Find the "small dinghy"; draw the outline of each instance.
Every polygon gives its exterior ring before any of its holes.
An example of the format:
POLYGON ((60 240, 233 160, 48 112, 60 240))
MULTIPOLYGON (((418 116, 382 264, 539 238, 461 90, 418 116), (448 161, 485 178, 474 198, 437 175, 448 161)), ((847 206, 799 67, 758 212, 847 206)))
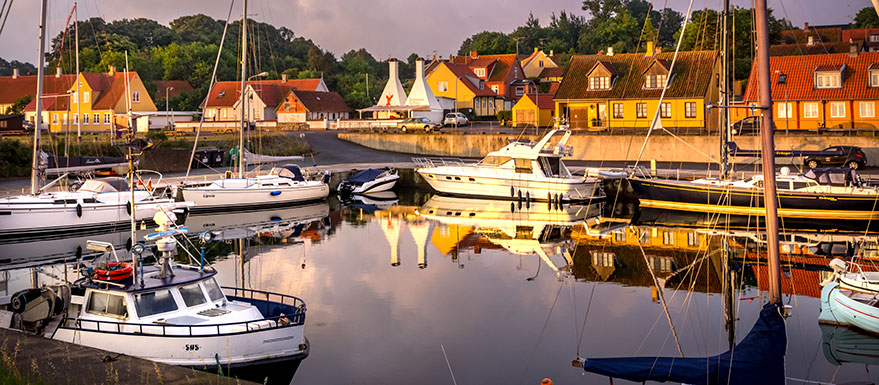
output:
POLYGON ((396 169, 368 169, 355 174, 351 177, 341 182, 338 188, 339 192, 346 194, 366 194, 392 190, 396 183, 400 178, 396 169))
POLYGON ((850 263, 848 264, 839 259, 834 259, 829 263, 833 271, 830 277, 821 283, 823 287, 821 294, 821 311, 818 323, 842 326, 851 326, 875 334, 879 334, 879 299, 876 291, 879 284, 874 273, 871 274, 861 271, 857 264, 850 263))

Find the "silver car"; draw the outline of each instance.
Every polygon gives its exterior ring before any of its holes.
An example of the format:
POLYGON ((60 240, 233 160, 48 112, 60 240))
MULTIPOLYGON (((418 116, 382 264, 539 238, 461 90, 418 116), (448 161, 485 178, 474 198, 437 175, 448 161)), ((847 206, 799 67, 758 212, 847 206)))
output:
POLYGON ((431 121, 431 120, 425 117, 415 117, 409 118, 401 122, 397 123, 397 126, 401 131, 406 132, 412 129, 423 129, 427 132, 430 132, 434 130, 439 130, 441 126, 439 123, 431 121))

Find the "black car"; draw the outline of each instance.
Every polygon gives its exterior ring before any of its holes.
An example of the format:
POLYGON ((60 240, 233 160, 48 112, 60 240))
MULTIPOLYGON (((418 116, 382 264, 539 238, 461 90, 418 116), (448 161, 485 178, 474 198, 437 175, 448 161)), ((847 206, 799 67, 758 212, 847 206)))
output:
POLYGON ((820 151, 825 154, 817 155, 807 156, 804 161, 804 165, 810 169, 821 167, 842 166, 854 169, 859 169, 864 167, 867 162, 866 156, 860 147, 854 146, 833 146, 820 151))
POLYGON ((746 133, 759 133, 761 124, 762 124, 760 116, 750 116, 732 124, 731 129, 733 135, 740 135, 746 133))

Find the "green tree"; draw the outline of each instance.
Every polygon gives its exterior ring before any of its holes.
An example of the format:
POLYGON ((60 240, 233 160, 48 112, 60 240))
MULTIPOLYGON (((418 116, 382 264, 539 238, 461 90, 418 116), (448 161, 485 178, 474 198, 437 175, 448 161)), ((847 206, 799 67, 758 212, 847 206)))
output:
POLYGON ((457 55, 467 55, 472 51, 477 51, 482 54, 506 54, 515 52, 515 41, 510 36, 500 32, 492 32, 484 31, 473 35, 465 40, 461 45, 457 55))
POLYGON ((877 15, 877 11, 872 7, 865 7, 856 13, 851 24, 852 28, 860 28, 879 27, 879 15, 877 15))
POLYGON ((33 96, 29 95, 25 95, 15 101, 11 106, 6 109, 4 113, 8 115, 9 114, 19 114, 23 113, 25 107, 33 100, 33 96))

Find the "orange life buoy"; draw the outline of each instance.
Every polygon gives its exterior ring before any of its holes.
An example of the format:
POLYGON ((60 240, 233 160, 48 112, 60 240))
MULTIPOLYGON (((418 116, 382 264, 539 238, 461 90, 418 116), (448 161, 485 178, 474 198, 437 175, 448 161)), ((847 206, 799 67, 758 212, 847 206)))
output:
POLYGON ((133 277, 133 268, 131 264, 127 262, 111 262, 106 264, 106 267, 96 268, 94 274, 95 279, 107 281, 119 281, 133 277))

